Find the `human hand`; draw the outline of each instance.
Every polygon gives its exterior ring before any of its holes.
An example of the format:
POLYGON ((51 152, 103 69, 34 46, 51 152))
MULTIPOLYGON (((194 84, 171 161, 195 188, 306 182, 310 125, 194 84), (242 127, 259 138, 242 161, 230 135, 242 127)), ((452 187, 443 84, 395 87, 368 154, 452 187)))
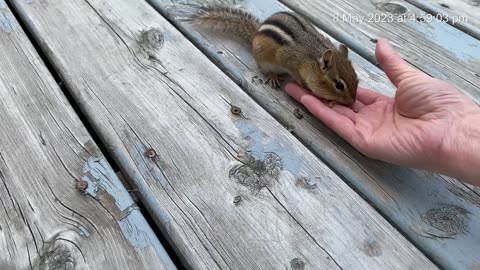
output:
POLYGON ((358 88, 357 93, 357 99, 352 109, 341 105, 335 105, 331 108, 299 86, 291 83, 286 86, 287 93, 303 104, 313 114, 362 153, 369 157, 401 165, 443 172, 442 165, 453 158, 452 151, 457 151, 460 145, 458 130, 463 129, 463 125, 472 125, 464 122, 474 115, 479 116, 476 121, 480 121, 480 110, 478 105, 454 87, 448 83, 431 77, 409 65, 392 49, 386 40, 381 40, 377 43, 376 52, 377 61, 383 69, 388 77, 397 88, 394 99, 365 88, 358 88))

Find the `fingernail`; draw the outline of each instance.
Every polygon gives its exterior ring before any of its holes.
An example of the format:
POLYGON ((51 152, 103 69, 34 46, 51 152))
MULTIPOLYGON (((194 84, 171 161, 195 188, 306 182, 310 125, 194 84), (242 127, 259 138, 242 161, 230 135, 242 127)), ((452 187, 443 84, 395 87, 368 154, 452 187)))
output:
POLYGON ((385 39, 384 43, 385 41, 385 46, 390 49, 392 48, 389 40, 385 38, 384 41, 385 39))

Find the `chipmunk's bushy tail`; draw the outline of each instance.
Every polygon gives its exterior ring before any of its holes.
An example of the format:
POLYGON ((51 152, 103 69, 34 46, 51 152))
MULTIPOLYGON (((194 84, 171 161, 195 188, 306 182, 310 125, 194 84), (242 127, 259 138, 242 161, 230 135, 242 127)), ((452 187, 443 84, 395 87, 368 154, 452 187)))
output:
POLYGON ((208 6, 210 7, 205 7, 197 14, 193 17, 193 21, 197 24, 209 27, 215 30, 230 33, 240 34, 244 39, 250 43, 261 24, 260 20, 258 18, 244 10, 237 8, 221 6, 208 6))

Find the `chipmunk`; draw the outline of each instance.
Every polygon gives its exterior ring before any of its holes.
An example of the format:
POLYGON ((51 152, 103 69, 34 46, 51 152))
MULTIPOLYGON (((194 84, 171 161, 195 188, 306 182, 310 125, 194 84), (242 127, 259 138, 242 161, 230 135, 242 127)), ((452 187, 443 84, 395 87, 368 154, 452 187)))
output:
POLYGON ((207 26, 215 30, 234 33, 241 36, 251 44, 251 49, 255 60, 260 69, 266 76, 271 86, 279 86, 281 75, 287 73, 298 83, 312 91, 313 95, 331 102, 351 106, 355 102, 357 86, 359 81, 352 65, 348 58, 348 48, 342 43, 337 49, 329 39, 318 32, 310 22, 291 12, 279 12, 275 13, 262 22, 251 14, 241 9, 221 6, 211 6, 203 9, 192 18, 196 24, 207 26))

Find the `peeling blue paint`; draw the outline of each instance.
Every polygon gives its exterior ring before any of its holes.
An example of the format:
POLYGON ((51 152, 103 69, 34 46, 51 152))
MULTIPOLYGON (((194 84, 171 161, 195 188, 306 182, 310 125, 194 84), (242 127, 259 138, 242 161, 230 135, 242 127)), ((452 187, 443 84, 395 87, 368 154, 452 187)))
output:
POLYGON ((281 5, 276 1, 268 0, 246 0, 241 2, 238 6, 244 7, 251 12, 257 16, 262 19, 265 19, 272 14, 276 12, 282 11, 281 5))
POLYGON ((480 64, 480 41, 473 37, 468 35, 461 31, 443 22, 431 22, 430 25, 420 24, 408 21, 409 26, 424 34, 424 38, 430 39, 432 44, 435 44, 444 48, 461 60, 470 63, 480 64))
POLYGON ((155 248, 156 250, 163 249, 160 243, 156 241, 152 243, 151 239, 157 238, 152 230, 145 230, 143 226, 148 226, 148 224, 138 221, 145 219, 138 208, 136 209, 132 210, 128 215, 118 221, 119 224, 124 236, 128 239, 131 244, 137 248, 145 248, 153 244, 155 248))
POLYGON ((89 195, 96 196, 99 189, 103 190, 112 196, 115 200, 115 202, 120 211, 123 211, 129 207, 134 203, 131 197, 124 187, 120 180, 115 173, 110 167, 107 161, 104 158, 90 157, 85 166, 83 171, 84 175, 82 179, 89 182, 87 192, 91 192, 89 195))
POLYGON ((17 28, 18 24, 15 18, 12 13, 11 13, 3 0, 0 0, 0 30, 7 33, 12 32, 17 28))
POLYGON ((87 238, 91 235, 90 234, 87 229, 83 226, 80 225, 78 228, 80 229, 80 235, 83 237, 87 238))
MULTIPOLYGON (((150 188, 143 177, 139 170, 143 170, 137 166, 141 163, 141 160, 136 160, 139 158, 143 159, 144 157, 140 154, 142 151, 138 149, 144 149, 144 146, 139 142, 133 152, 138 154, 135 154, 131 157, 125 154, 124 149, 117 148, 113 148, 112 152, 114 156, 119 163, 123 170, 123 171, 127 172, 128 177, 133 180, 144 205, 148 208, 150 214, 153 218, 157 224, 161 223, 161 228, 166 237, 169 237, 170 233, 170 220, 169 216, 166 211, 162 208, 158 201, 152 193, 150 188), (134 158, 136 164, 132 163, 131 158, 134 158)), ((143 171, 143 173, 148 174, 148 171, 143 171)), ((145 167, 144 170, 147 170, 145 167)))
MULTIPOLYGON (((238 129, 243 139, 247 140, 249 144, 247 150, 248 153, 258 160, 263 160, 268 153, 275 153, 281 158, 283 169, 289 171, 294 177, 306 177, 305 175, 301 175, 301 169, 303 166, 304 162, 303 158, 297 155, 294 148, 291 146, 291 142, 287 142, 284 138, 275 136, 271 137, 258 128, 254 123, 247 119, 240 119, 234 122, 235 125, 238 129)), ((308 176, 307 182, 315 182, 315 176, 308 176)))
POLYGON ((173 263, 153 231, 150 227, 145 219, 118 177, 107 162, 105 158, 101 157, 90 157, 86 163, 83 171, 84 175, 81 179, 88 182, 88 188, 84 191, 95 198, 100 190, 109 194, 115 200, 115 204, 121 212, 121 218, 117 221, 124 236, 133 247, 141 249, 151 246, 155 249, 157 254, 162 261, 167 265, 168 269, 177 269, 173 263))

